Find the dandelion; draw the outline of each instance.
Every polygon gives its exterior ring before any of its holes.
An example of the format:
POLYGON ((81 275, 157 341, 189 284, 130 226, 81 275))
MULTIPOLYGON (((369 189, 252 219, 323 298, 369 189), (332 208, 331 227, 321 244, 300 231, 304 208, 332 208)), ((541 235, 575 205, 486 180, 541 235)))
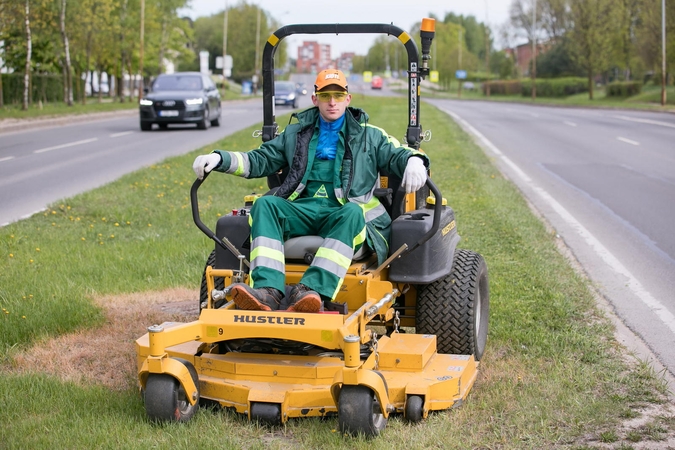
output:
POLYGON ((130 225, 130 221, 127 221, 126 224, 129 225, 130 225))
POLYGON ((114 225, 115 227, 119 227, 119 223, 116 222, 114 225))
POLYGON ((26 319, 26 316, 24 315, 23 314, 22 319, 26 319))
POLYGON ((148 222, 148 227, 151 227, 153 225, 149 223, 148 222))
POLYGON ((10 258, 13 258, 14 256, 11 252, 9 255, 10 258))
MULTIPOLYGON (((51 225, 54 226, 55 226, 55 223, 52 222, 51 225)), ((72 219, 71 218, 71 220, 72 220, 72 219)))
POLYGON ((90 224, 90 228, 94 228, 94 225, 92 224, 90 224))
POLYGON ((51 214, 55 215, 56 213, 57 212, 53 210, 52 209, 51 214))
POLYGON ((108 221, 107 220, 106 217, 103 217, 101 220, 104 222, 108 221))
POLYGON ((38 252, 40 252, 40 248, 38 248, 34 249, 38 252))
POLYGON ((85 237, 81 237, 81 240, 84 241, 87 239, 85 237))
POLYGON ((115 236, 116 235, 112 234, 111 233, 110 238, 114 238, 115 236))
POLYGON ((29 262, 30 263, 32 264, 34 261, 33 259, 30 259, 29 262))
POLYGON ((103 242, 101 241, 98 243, 101 245, 103 245, 103 242))

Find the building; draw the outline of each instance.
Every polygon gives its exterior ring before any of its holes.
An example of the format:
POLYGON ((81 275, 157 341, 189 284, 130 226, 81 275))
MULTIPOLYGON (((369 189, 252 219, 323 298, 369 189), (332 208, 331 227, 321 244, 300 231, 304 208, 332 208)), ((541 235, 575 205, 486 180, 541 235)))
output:
POLYGON ((327 68, 335 67, 333 60, 331 58, 331 46, 327 44, 321 44, 315 41, 304 41, 302 45, 298 47, 298 54, 296 62, 296 71, 299 73, 315 73, 327 68))
MULTIPOLYGON (((521 76, 530 76, 530 66, 532 58, 532 43, 531 42, 514 47, 505 49, 506 54, 510 57, 514 58, 514 63, 518 71, 521 76)), ((536 53, 537 57, 547 51, 551 46, 547 43, 539 43, 538 41, 536 48, 536 53)))

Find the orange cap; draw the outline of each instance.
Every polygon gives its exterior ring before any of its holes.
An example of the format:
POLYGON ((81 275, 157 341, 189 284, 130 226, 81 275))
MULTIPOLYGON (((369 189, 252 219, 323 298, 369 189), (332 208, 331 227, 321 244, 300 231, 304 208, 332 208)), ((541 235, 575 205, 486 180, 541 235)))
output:
POLYGON ((339 70, 335 69, 327 69, 320 72, 317 76, 315 83, 315 91, 317 92, 331 85, 335 85, 347 91, 348 91, 348 85, 347 80, 343 72, 339 70))

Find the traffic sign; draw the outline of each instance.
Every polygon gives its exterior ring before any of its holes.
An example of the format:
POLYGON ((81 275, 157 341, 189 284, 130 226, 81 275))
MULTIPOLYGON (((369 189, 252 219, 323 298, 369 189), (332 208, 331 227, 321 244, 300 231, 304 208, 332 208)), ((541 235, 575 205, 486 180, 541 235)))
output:
POLYGON ((467 72, 464 70, 457 70, 455 75, 456 79, 466 79, 467 77, 467 72))

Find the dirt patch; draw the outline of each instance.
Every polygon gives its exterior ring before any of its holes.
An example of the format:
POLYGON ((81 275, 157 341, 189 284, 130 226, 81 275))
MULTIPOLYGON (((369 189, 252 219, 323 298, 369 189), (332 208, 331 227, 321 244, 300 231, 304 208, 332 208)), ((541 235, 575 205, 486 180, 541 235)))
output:
POLYGON ((114 390, 124 390, 136 384, 136 358, 135 340, 146 332, 148 326, 168 321, 185 322, 195 320, 198 315, 198 291, 179 288, 156 292, 148 292, 102 297, 95 302, 105 310, 106 322, 102 327, 64 335, 38 343, 33 347, 15 356, 9 370, 16 373, 26 373, 38 371, 52 375, 66 381, 83 382, 103 385, 114 390))

